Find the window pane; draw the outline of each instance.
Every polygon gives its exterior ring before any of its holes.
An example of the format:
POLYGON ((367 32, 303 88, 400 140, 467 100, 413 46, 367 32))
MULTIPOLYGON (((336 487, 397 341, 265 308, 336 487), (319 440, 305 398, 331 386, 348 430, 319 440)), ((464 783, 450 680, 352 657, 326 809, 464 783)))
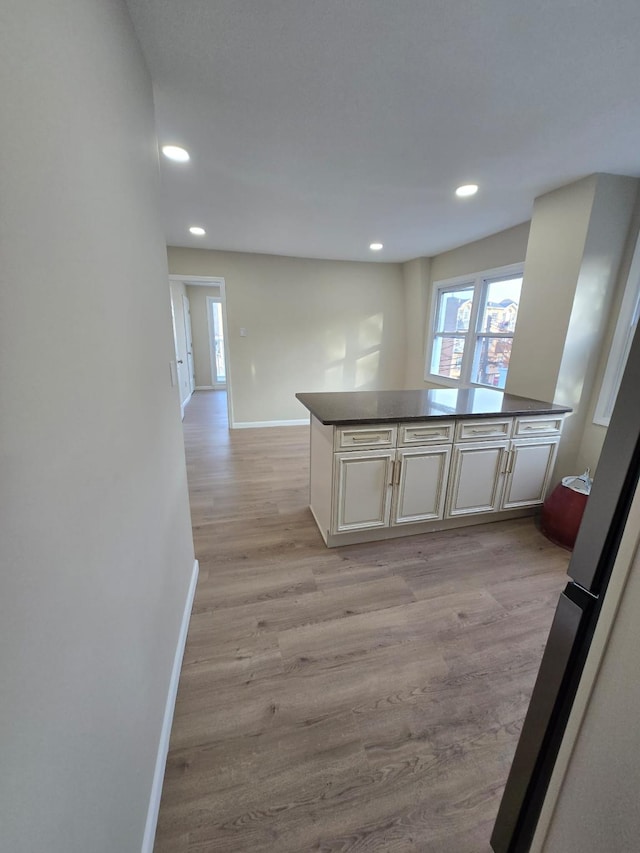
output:
POLYGON ((462 358, 466 339, 464 337, 446 336, 439 336, 434 339, 430 371, 431 373, 455 379, 459 379, 461 372, 462 358))
POLYGON ((512 338, 498 338, 479 335, 477 339, 471 381, 476 383, 504 389, 512 347, 512 338))
POLYGON ((486 290, 485 302, 482 312, 481 321, 478 328, 480 332, 504 332, 513 333, 515 328, 522 281, 522 276, 509 279, 488 282, 486 290))
POLYGON ((436 332, 446 332, 467 331, 469 327, 473 293, 473 286, 439 292, 438 305, 436 332))

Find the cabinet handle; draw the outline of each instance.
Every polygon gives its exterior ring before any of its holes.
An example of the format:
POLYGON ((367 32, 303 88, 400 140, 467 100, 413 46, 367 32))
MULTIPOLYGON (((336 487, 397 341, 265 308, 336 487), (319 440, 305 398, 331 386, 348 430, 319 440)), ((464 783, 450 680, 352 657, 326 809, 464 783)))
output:
POLYGON ((522 428, 526 431, 540 431, 549 429, 548 425, 527 425, 522 428))
POLYGON ((501 435, 503 434, 500 430, 493 428, 487 429, 473 428, 470 430, 473 434, 480 435, 490 435, 497 434, 501 435))
POLYGON ((372 443, 375 441, 381 441, 381 435, 368 436, 370 435, 363 435, 359 436, 355 435, 350 438, 354 442, 363 442, 372 443))
POLYGON ((508 451, 507 474, 511 474, 513 470, 513 466, 515 459, 515 448, 508 451))
POLYGON ((393 487, 395 475, 396 461, 394 460, 390 460, 391 476, 388 485, 393 487))
POLYGON ((393 464, 396 466, 394 481, 397 486, 400 482, 401 476, 402 460, 400 459, 393 464))
POLYGON ((446 438, 448 434, 441 432, 431 432, 419 433, 415 432, 417 433, 412 433, 412 437, 417 438, 446 438))

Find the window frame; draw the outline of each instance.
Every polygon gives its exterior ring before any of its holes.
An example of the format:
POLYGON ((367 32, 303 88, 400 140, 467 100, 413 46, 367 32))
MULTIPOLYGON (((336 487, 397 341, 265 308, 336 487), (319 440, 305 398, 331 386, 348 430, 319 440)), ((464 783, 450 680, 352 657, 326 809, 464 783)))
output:
POLYGON ((607 363, 593 417, 593 424, 608 427, 633 338, 637 328, 640 315, 640 236, 636 244, 630 267, 610 349, 607 363))
POLYGON ((491 388, 495 386, 471 381, 476 356, 476 344, 479 338, 513 338, 515 333, 494 332, 483 332, 478 330, 478 322, 481 309, 486 303, 486 296, 489 284, 497 280, 524 276, 524 264, 523 262, 433 282, 431 292, 431 300, 425 339, 424 368, 424 379, 428 382, 456 388, 469 386, 483 388, 491 388), (437 331, 436 326, 441 293, 463 289, 472 288, 472 305, 467 332, 443 334, 437 331), (440 337, 464 337, 465 343, 462 356, 460 377, 455 379, 431 372, 431 364, 435 340, 440 337), (473 341, 473 345, 469 347, 469 341, 473 341))

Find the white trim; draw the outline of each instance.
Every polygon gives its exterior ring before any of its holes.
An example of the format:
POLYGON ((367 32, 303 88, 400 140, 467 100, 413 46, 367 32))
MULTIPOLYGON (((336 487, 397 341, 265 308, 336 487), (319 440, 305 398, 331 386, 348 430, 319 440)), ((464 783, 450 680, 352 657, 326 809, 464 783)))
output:
MULTIPOLYGON (((212 387, 219 390, 226 389, 226 382, 217 382, 217 369, 215 351, 215 329, 212 323, 212 303, 220 304, 222 310, 223 304, 223 300, 222 295, 216 297, 206 296, 206 302, 207 324, 208 330, 209 352, 209 358, 212 387)), ((225 328, 224 319, 223 322, 223 346, 226 359, 225 328)), ((226 370, 226 361, 225 363, 225 372, 226 370)))
POLYGON ((187 594, 175 652, 172 670, 170 678, 153 779, 142 845, 141 853, 152 853, 154 843, 170 737, 180 674, 197 581, 199 570, 199 561, 194 560, 191 578, 187 594))
POLYGON ((173 274, 169 274, 169 281, 178 281, 184 283, 185 285, 204 286, 218 286, 222 287, 224 283, 224 278, 220 277, 206 276, 189 276, 173 274))
POLYGON ((481 513, 475 515, 459 516, 432 521, 413 523, 391 527, 369 529, 336 534, 328 534, 325 541, 328 548, 399 538, 422 534, 526 517, 535 515, 536 511, 540 507, 528 507, 509 510, 481 513))
MULTIPOLYGON (((195 371, 193 349, 193 336, 191 324, 190 305, 190 301, 186 293, 182 293, 183 320, 185 335, 185 351, 189 382, 189 400, 193 393, 195 386, 195 371)), ((185 399, 185 405, 189 401, 185 399)))
POLYGON ((638 239, 634 252, 617 321, 604 375, 593 418, 593 423, 608 427, 618 391, 639 317, 640 309, 640 239, 638 239))
POLYGON ((309 426, 309 418, 305 418, 303 419, 281 420, 250 422, 234 422, 231 426, 232 429, 261 428, 265 428, 287 426, 309 426))
POLYGON ((196 391, 215 390, 214 386, 210 385, 203 385, 201 386, 196 386, 194 390, 196 391))
POLYGON ((229 347, 229 328, 227 312, 226 284, 224 279, 220 279, 220 291, 222 299, 223 329, 225 356, 226 383, 227 397, 228 422, 230 426, 234 423, 233 396, 232 391, 232 368, 229 347))
POLYGON ((185 411, 186 407, 190 401, 192 397, 193 392, 189 394, 189 395, 185 400, 180 403, 181 413, 181 417, 182 421, 184 419, 185 411))

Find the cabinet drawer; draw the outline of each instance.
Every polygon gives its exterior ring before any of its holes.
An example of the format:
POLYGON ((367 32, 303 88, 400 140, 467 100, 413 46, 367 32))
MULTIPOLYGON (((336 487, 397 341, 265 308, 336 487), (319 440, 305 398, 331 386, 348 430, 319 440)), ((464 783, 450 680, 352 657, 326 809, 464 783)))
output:
POLYGON ((541 416, 532 417, 519 417, 515 419, 513 437, 516 438, 534 437, 538 435, 557 435, 561 432, 563 420, 563 416, 541 416))
POLYGON ((453 442, 454 428, 454 421, 441 422, 437 421, 417 423, 405 423, 399 425, 399 431, 398 446, 408 446, 449 443, 453 442))
POLYGON ((343 427, 335 428, 334 450, 339 451, 354 449, 361 449, 395 447, 397 431, 396 425, 383 424, 366 426, 343 427))
POLYGON ((504 419, 494 419, 462 420, 457 423, 456 442, 468 441, 473 441, 509 438, 511 434, 512 422, 511 418, 504 419))

